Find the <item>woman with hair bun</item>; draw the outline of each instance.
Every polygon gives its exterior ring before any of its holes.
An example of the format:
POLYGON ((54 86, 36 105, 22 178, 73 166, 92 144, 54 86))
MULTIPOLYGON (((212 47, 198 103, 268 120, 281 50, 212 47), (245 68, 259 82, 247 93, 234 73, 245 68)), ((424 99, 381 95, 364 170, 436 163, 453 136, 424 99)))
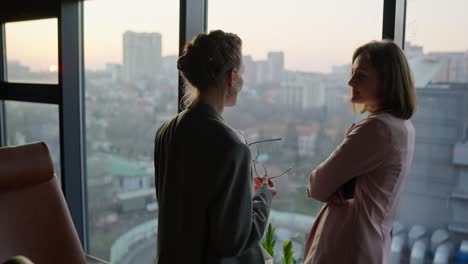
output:
POLYGON ((163 124, 156 133, 154 158, 157 198, 159 207, 158 218, 158 228, 157 263, 162 264, 171 263, 175 264, 182 263, 202 264, 221 263, 265 263, 260 244, 268 219, 272 199, 276 192, 276 188, 272 182, 265 181, 253 191, 251 171, 251 153, 243 138, 223 120, 222 114, 224 107, 236 106, 238 95, 243 85, 242 40, 236 35, 218 30, 200 34, 185 45, 182 55, 178 60, 177 66, 185 82, 186 92, 182 102, 185 110, 163 124))

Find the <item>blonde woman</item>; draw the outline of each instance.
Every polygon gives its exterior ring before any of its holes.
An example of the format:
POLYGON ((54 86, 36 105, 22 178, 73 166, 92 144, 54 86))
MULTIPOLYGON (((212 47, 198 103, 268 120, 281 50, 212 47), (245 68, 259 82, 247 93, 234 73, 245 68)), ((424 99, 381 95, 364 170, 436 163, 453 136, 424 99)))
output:
POLYGON ((237 35, 218 30, 208 33, 202 33, 185 45, 182 55, 178 60, 177 66, 188 87, 185 100, 186 109, 176 116, 163 124, 158 130, 156 136, 154 157, 157 199, 159 204, 158 221, 158 240, 157 264, 175 264, 181 263, 201 264, 234 263, 264 263, 263 251, 259 243, 262 237, 268 220, 272 199, 276 192, 276 188, 273 183, 264 181, 259 186, 254 186, 251 174, 251 153, 243 138, 225 122, 222 116, 224 108, 235 106, 243 84, 242 41, 237 35))
POLYGON ((351 76, 349 83, 351 90, 351 103, 362 113, 368 113, 367 117, 352 126, 347 133, 343 141, 326 160, 321 163, 309 176, 308 189, 309 197, 325 202, 310 232, 306 246, 304 260, 306 264, 340 263, 387 264, 390 260, 392 224, 396 214, 405 179, 412 163, 415 138, 415 131, 410 119, 415 110, 416 98, 413 79, 410 68, 402 50, 394 42, 385 40, 370 42, 358 48, 353 54, 351 76))

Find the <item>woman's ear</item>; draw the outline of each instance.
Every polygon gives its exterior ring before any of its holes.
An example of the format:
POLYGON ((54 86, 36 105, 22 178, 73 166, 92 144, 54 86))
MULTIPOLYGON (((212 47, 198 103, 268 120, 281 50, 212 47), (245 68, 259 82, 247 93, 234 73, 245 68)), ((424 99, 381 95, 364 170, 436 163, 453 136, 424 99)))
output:
POLYGON ((236 75, 236 70, 234 69, 230 69, 232 70, 227 71, 226 76, 226 80, 227 94, 228 96, 232 94, 234 92, 233 89, 235 89, 235 84, 237 76, 236 75))
POLYGON ((227 71, 226 76, 226 84, 229 88, 230 87, 234 86, 234 84, 236 76, 236 71, 235 69, 231 69, 227 71))

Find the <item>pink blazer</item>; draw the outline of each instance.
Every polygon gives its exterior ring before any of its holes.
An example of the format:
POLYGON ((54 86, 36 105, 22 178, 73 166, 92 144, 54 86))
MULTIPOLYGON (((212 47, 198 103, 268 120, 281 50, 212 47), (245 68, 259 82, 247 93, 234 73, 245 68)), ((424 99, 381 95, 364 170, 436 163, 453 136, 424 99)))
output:
POLYGON ((308 184, 309 196, 326 203, 322 208, 310 232, 305 250, 304 263, 322 264, 326 263, 335 264, 353 263, 360 264, 385 264, 390 262, 391 242, 390 232, 397 211, 405 177, 408 173, 413 157, 415 138, 415 132, 411 121, 397 118, 387 113, 380 113, 367 117, 351 127, 344 140, 327 159, 323 162, 311 173, 308 184), (356 177, 355 195, 353 199, 346 200, 345 205, 335 205, 327 201, 343 184, 356 177))

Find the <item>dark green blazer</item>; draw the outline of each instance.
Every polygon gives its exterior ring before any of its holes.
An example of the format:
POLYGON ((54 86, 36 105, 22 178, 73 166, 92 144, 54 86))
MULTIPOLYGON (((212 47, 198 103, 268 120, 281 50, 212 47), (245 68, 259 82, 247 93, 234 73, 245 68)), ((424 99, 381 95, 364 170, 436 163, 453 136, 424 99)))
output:
POLYGON ((193 264, 230 263, 265 263, 259 243, 263 235, 267 222, 272 199, 272 192, 265 187, 261 187, 257 192, 253 194, 251 168, 251 153, 240 134, 229 126, 218 113, 209 105, 198 103, 193 107, 182 112, 162 125, 156 133, 154 158, 157 201, 159 206, 158 217, 158 264, 189 263, 193 264))

